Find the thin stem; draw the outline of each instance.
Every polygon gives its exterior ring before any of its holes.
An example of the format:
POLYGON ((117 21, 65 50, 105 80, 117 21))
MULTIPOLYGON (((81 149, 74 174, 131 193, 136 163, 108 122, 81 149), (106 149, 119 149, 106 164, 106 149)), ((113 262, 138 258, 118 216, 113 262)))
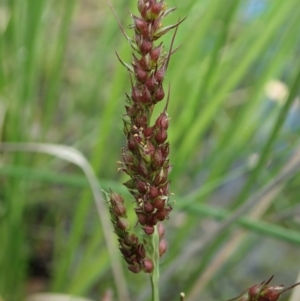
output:
POLYGON ((152 254, 151 252, 152 257, 152 261, 154 266, 153 270, 151 274, 152 297, 152 301, 158 301, 160 300, 159 295, 159 257, 160 259, 159 252, 159 237, 158 233, 157 226, 154 227, 155 230, 152 236, 151 242, 152 244, 152 254))

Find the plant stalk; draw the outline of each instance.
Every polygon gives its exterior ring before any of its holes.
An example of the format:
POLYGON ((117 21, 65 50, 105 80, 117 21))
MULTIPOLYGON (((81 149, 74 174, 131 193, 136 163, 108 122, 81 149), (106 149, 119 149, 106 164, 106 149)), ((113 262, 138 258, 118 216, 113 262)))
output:
POLYGON ((154 267, 150 277, 151 277, 152 297, 152 301, 158 301, 160 300, 159 293, 159 257, 160 259, 159 252, 159 237, 158 232, 157 225, 153 228, 155 228, 155 230, 151 238, 152 248, 153 248, 152 253, 152 261, 154 265, 154 267))

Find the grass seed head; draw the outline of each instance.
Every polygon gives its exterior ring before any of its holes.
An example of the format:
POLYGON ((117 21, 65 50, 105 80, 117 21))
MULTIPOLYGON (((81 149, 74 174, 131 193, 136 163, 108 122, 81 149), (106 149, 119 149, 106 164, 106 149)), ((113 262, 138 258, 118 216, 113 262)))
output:
MULTIPOLYGON (((154 234, 156 224, 160 224, 158 234, 160 238, 159 252, 160 256, 166 252, 166 242, 162 238, 164 234, 164 229, 161 222, 168 218, 172 208, 169 204, 169 185, 168 176, 171 169, 168 158, 169 152, 168 134, 169 120, 167 110, 169 96, 164 110, 152 124, 151 118, 155 105, 164 99, 165 94, 163 84, 168 65, 177 28, 180 22, 163 27, 163 18, 175 9, 168 9, 164 0, 138 0, 139 16, 131 14, 132 20, 133 37, 129 38, 122 27, 120 26, 124 35, 129 42, 133 51, 131 64, 124 63, 117 54, 119 60, 129 73, 131 85, 131 92, 125 95, 127 102, 125 108, 126 113, 123 119, 124 127, 123 131, 127 140, 126 145, 122 150, 122 161, 118 169, 130 175, 130 180, 124 183, 135 200, 136 206, 135 210, 137 221, 146 236, 154 234), (162 36, 176 27, 172 40, 170 49, 168 53, 164 51, 163 42, 157 42, 162 36)), ((153 263, 147 254, 145 246, 146 239, 141 243, 136 235, 130 232, 137 229, 131 230, 126 214, 126 209, 123 198, 119 194, 111 193, 110 210, 115 231, 119 237, 119 246, 130 271, 137 273, 142 270, 148 273, 153 271, 153 263)))

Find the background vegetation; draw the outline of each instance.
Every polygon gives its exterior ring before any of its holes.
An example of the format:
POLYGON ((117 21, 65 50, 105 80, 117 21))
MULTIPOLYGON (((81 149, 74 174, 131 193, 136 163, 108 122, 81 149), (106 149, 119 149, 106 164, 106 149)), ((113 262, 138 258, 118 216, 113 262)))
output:
MULTIPOLYGON (((236 296, 249 286, 267 279, 274 273, 276 283, 293 284, 299 271, 300 220, 299 189, 300 147, 300 105, 298 96, 300 84, 300 37, 299 32, 300 8, 298 0, 169 0, 167 5, 179 8, 166 20, 172 23, 188 15, 179 29, 176 42, 182 46, 172 57, 166 81, 171 83, 171 98, 169 107, 172 174, 172 190, 174 194, 174 208, 167 226, 169 249, 161 264, 161 289, 164 300, 178 300, 179 291, 185 291, 189 300, 225 300, 236 296)), ((123 140, 120 117, 124 112, 124 92, 129 91, 130 86, 127 72, 116 58, 115 49, 125 62, 130 60, 130 48, 105 0, 0 0, 0 136, 1 142, 43 142, 72 146, 84 154, 92 166, 104 190, 112 189, 127 194, 121 184, 126 177, 116 171, 123 140)), ((69 293, 99 299, 108 288, 115 291, 120 282, 111 272, 112 259, 103 238, 103 231, 110 231, 101 226, 88 182, 80 168, 54 156, 24 152, 2 152, 0 161, 0 295, 6 301, 21 300, 28 294, 39 290, 69 293)), ((149 296, 149 278, 145 275, 131 275, 123 265, 124 281, 132 300, 147 300, 149 296)), ((136 14, 136 1, 111 1, 124 27, 130 23, 129 10, 136 14)))

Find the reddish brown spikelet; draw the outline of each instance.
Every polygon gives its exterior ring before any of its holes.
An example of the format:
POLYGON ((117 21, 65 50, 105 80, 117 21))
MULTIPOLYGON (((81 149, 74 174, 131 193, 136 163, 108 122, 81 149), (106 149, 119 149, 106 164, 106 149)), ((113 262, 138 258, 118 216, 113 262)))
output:
POLYGON ((155 199, 153 203, 154 207, 158 210, 162 210, 165 206, 165 200, 160 197, 159 197, 155 199))
POLYGON ((160 45, 158 46, 156 48, 152 49, 151 48, 150 57, 153 63, 156 63, 160 57, 162 50, 162 45, 160 45))
POLYGON ((119 228, 117 229, 124 230, 128 230, 130 228, 130 224, 128 220, 126 219, 128 218, 117 217, 116 226, 119 228))
POLYGON ((166 141, 167 137, 167 131, 163 130, 160 130, 160 132, 159 130, 155 136, 155 139, 157 143, 158 144, 162 144, 166 141))
POLYGON ((159 252, 160 258, 167 250, 167 243, 165 239, 162 239, 159 243, 159 252))
POLYGON ((161 2, 157 3, 154 3, 151 7, 151 11, 154 16, 157 17, 162 10, 163 3, 161 2))
POLYGON ((154 233, 154 227, 150 225, 146 225, 142 228, 147 235, 150 235, 154 233))
POLYGON ((144 265, 144 267, 143 268, 146 273, 150 273, 152 272, 154 267, 153 264, 152 260, 146 258, 143 263, 144 265))
POLYGON ((114 192, 112 192, 110 196, 111 197, 110 201, 112 206, 116 206, 114 205, 118 203, 120 204, 123 204, 124 202, 124 200, 122 196, 114 192))
POLYGON ((163 238, 165 233, 165 229, 163 223, 158 223, 158 234, 160 239, 162 239, 163 238))
POLYGON ((148 202, 145 202, 144 205, 144 212, 147 214, 152 214, 154 212, 155 208, 152 203, 148 202))
POLYGON ((156 121, 155 126, 160 129, 167 130, 169 125, 169 120, 168 115, 164 110, 164 112, 160 114, 156 121))
POLYGON ((155 199, 157 196, 158 198, 159 192, 158 188, 154 186, 150 186, 149 191, 149 198, 151 199, 155 199))
POLYGON ((131 272, 135 273, 139 273, 141 270, 141 269, 140 265, 136 264, 131 264, 133 265, 129 265, 128 268, 131 272))

